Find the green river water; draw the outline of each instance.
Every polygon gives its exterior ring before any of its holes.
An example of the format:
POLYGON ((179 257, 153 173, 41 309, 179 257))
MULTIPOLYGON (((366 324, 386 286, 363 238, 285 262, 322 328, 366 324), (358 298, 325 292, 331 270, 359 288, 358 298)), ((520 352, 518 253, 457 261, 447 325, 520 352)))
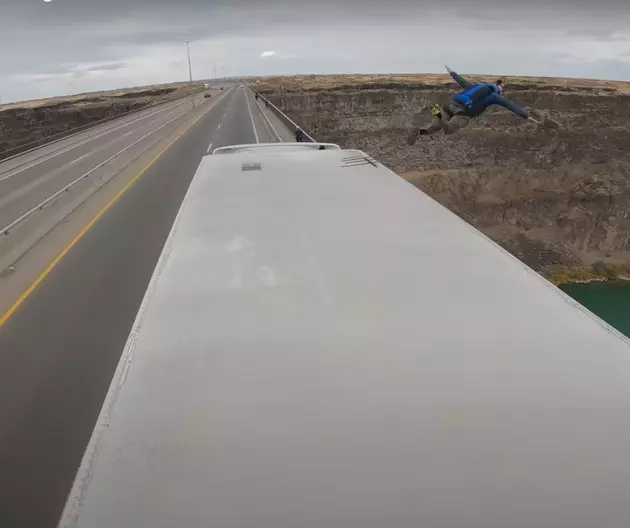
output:
POLYGON ((593 282, 585 284, 571 284, 559 286, 561 289, 578 302, 622 333, 630 338, 630 281, 610 281, 606 282, 593 282))

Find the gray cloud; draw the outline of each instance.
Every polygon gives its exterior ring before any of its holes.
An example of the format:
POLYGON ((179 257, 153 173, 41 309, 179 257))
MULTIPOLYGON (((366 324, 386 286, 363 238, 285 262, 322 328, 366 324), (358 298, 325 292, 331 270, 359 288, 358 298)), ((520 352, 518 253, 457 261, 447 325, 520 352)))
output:
POLYGON ((72 66, 69 68, 71 71, 82 72, 92 72, 90 73, 105 71, 110 71, 123 69, 129 66, 126 62, 111 62, 109 63, 85 64, 79 64, 72 66))
POLYGON ((186 79, 187 69, 184 40, 190 39, 195 77, 207 77, 213 75, 213 61, 218 61, 219 71, 234 75, 257 74, 442 71, 444 62, 470 72, 609 77, 630 80, 630 3, 626 0, 554 0, 475 0, 446 0, 434 1, 389 0, 386 4, 368 0, 309 0, 143 0, 53 0, 48 5, 39 0, 0 0, 0 94, 7 100, 186 79), (274 51, 276 56, 261 58, 263 51, 274 51))

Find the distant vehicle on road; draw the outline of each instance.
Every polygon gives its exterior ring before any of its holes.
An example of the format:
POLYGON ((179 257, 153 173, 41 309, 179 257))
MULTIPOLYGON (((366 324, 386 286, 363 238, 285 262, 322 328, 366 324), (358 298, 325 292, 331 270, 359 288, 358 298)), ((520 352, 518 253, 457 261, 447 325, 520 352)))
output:
POLYGON ((204 98, 210 98, 212 96, 210 92, 205 92, 204 94, 204 98))

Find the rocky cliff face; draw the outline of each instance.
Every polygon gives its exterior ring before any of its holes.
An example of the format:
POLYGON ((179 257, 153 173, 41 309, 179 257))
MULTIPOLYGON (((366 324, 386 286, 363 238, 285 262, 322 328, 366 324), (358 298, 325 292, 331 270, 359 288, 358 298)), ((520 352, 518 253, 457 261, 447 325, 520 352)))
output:
POLYGON ((563 87, 512 84, 505 95, 534 111, 535 117, 551 119, 561 127, 536 127, 500 108, 491 110, 457 135, 420 137, 412 148, 406 145, 406 133, 411 124, 430 121, 429 109, 433 104, 447 102, 453 92, 454 86, 382 86, 377 89, 355 89, 314 92, 269 94, 271 100, 320 141, 329 141, 368 152, 505 247, 535 269, 547 275, 554 272, 588 268, 599 261, 620 266, 630 264, 630 97, 611 88, 584 88, 571 90, 563 87))

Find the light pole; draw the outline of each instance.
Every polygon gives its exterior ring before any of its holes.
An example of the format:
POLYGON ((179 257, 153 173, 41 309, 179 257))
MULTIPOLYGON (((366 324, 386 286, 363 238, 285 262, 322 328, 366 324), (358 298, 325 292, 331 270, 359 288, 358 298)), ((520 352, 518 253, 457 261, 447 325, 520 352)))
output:
POLYGON ((190 50, 189 46, 190 40, 186 40, 187 52, 188 63, 189 71, 189 75, 191 85, 193 81, 192 75, 192 71, 190 54, 190 50))
MULTIPOLYGON (((188 64, 189 72, 189 76, 191 87, 192 88, 193 79, 192 74, 192 70, 190 54, 190 50, 189 46, 190 40, 186 40, 187 52, 188 64)), ((192 107, 195 108, 195 96, 193 93, 192 102, 192 107)))

